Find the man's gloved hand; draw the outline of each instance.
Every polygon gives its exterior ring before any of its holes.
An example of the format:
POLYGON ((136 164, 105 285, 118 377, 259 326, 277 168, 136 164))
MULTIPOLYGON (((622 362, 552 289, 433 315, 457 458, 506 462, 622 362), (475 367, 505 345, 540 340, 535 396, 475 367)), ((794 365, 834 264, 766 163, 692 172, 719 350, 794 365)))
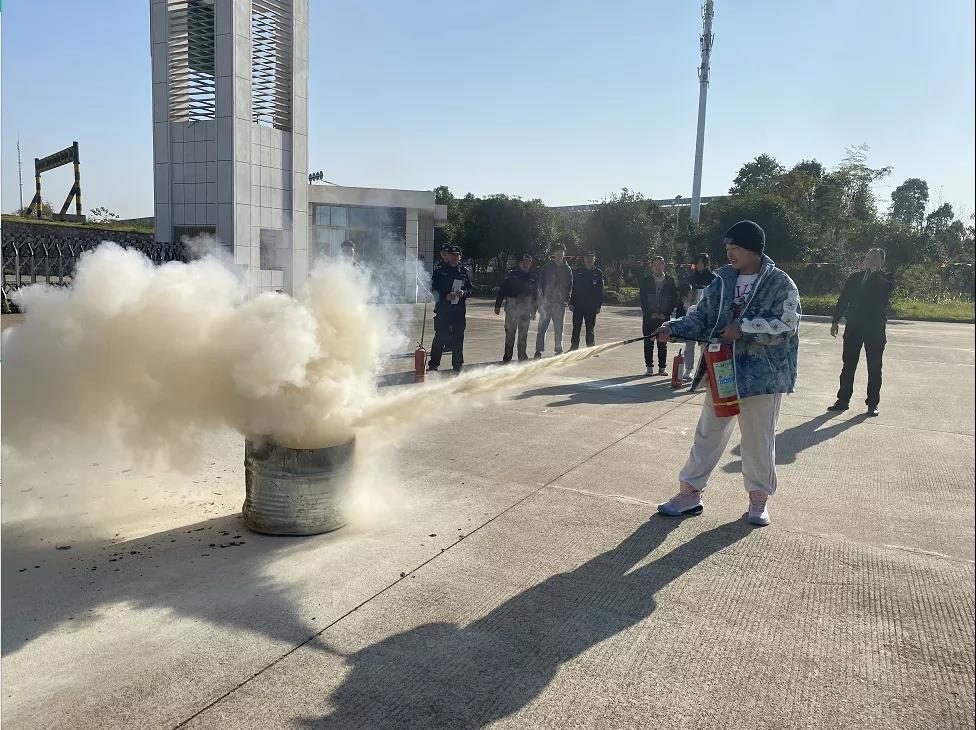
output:
POLYGON ((830 333, 832 337, 836 337, 839 331, 839 324, 837 323, 831 323, 830 333))

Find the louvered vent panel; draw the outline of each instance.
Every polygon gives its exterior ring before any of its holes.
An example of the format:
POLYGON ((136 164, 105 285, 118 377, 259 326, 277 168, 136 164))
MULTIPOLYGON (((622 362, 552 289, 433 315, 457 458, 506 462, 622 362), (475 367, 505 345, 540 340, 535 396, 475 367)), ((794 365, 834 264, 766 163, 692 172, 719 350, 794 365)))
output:
POLYGON ((291 131, 292 89, 292 0, 252 0, 251 21, 252 43, 252 117, 254 122, 286 131, 291 131))
POLYGON ((214 119, 216 115, 216 90, 214 4, 213 0, 168 0, 169 28, 169 93, 170 115, 172 121, 184 121, 214 119))

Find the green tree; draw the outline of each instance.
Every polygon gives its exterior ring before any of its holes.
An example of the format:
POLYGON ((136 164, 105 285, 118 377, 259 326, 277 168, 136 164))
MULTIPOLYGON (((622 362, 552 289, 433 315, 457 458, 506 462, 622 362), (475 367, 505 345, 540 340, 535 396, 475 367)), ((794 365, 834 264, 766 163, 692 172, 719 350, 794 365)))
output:
POLYGON ((777 186, 785 170, 773 157, 767 154, 762 154, 741 167, 728 192, 732 195, 743 195, 751 193, 768 193, 773 191, 777 186))
POLYGON ((555 226, 554 213, 539 200, 524 201, 517 197, 499 194, 480 199, 466 196, 464 200, 470 205, 464 216, 464 223, 460 236, 460 244, 468 257, 494 262, 496 273, 503 275, 509 259, 520 252, 539 253, 548 249, 555 237, 555 226))
POLYGON ((96 223, 113 223, 119 221, 119 216, 102 205, 102 207, 90 209, 89 222, 96 223))
POLYGON ((811 218, 816 208, 816 191, 824 176, 825 171, 822 164, 815 160, 803 160, 780 177, 774 191, 806 218, 811 218))
MULTIPOLYGON (((41 205, 41 219, 52 220, 54 216, 54 211, 50 202, 42 200, 41 205)), ((15 215, 22 217, 28 217, 27 211, 29 206, 25 206, 16 210, 15 215)), ((36 217, 36 212, 32 212, 31 217, 36 217)))
POLYGON ((447 205, 447 221, 444 228, 445 241, 450 244, 457 243, 458 236, 464 225, 462 205, 452 193, 448 187, 443 185, 434 188, 435 198, 435 204, 447 205))
POLYGON ((713 202, 703 208, 702 223, 690 242, 693 249, 708 251, 716 262, 723 262, 726 257, 725 247, 722 240, 726 231, 737 222, 750 219, 762 226, 766 234, 768 256, 778 262, 795 262, 804 258, 806 235, 805 225, 800 215, 779 196, 772 194, 752 194, 737 196, 713 202))
POLYGON ((574 211, 568 212, 559 210, 554 217, 555 237, 554 242, 563 245, 566 249, 568 254, 573 255, 578 253, 583 249, 584 229, 588 214, 574 211))
POLYGON ((891 202, 890 216, 893 220, 909 227, 914 230, 921 230, 923 223, 925 210, 929 197, 928 183, 920 178, 908 178, 891 193, 891 202))
POLYGON ((648 202, 638 193, 633 193, 625 187, 620 193, 612 195, 601 203, 591 212, 584 225, 584 248, 595 250, 603 262, 612 263, 641 258, 653 247, 656 239, 649 211, 648 202))
POLYGON ((927 233, 931 235, 938 235, 943 233, 949 229, 956 216, 950 203, 944 203, 926 217, 926 223, 925 228, 927 233))

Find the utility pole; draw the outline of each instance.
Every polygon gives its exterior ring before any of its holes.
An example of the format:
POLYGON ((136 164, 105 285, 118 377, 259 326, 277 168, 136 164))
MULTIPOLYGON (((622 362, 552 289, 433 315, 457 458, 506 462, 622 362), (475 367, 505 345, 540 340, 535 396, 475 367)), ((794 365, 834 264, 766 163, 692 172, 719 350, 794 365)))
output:
POLYGON ((674 224, 672 242, 672 246, 673 248, 676 242, 676 237, 678 226, 678 218, 680 201, 682 200, 682 197, 679 193, 674 199, 674 203, 673 205, 675 213, 675 217, 674 224))
POLYGON ((699 223, 700 211, 701 185, 707 93, 709 80, 710 62, 710 55, 714 39, 712 31, 712 25, 714 13, 714 5, 713 0, 705 0, 702 7, 703 31, 700 37, 701 55, 701 64, 698 70, 700 86, 696 148, 692 196, 690 211, 690 218, 695 223, 699 223))
POLYGON ((23 196, 22 173, 21 150, 20 141, 18 132, 17 146, 18 168, 19 190, 20 207, 18 213, 23 212, 23 196))

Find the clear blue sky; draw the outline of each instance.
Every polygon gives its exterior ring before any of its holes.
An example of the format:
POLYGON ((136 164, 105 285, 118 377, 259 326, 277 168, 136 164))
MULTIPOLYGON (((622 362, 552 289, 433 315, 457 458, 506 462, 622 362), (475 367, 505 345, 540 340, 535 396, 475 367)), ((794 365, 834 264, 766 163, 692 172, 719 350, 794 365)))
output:
MULTIPOLYGON (((608 5, 585 1, 407 2, 403 0, 311 0, 310 168, 343 185, 428 189, 444 183, 457 193, 510 193, 558 204, 584 203, 626 186, 656 198, 690 194, 696 122, 699 6, 695 0, 616 0, 608 5)), ((870 143, 872 164, 894 166, 893 176, 877 191, 886 198, 892 186, 913 175, 928 180, 934 203, 940 196, 970 214, 974 207, 974 13, 972 0, 829 0, 803 3, 778 0, 717 0, 702 194, 724 194, 741 163, 766 151, 787 165, 805 157, 836 165, 848 145, 870 143)), ((25 200, 32 196, 32 160, 80 140, 85 208, 104 205, 128 218, 152 213, 150 74, 148 0, 4 0, 2 14, 2 210, 17 207, 16 139, 19 130, 25 162, 25 200)), ((45 175, 46 196, 59 205, 70 186, 70 168, 45 175)))

